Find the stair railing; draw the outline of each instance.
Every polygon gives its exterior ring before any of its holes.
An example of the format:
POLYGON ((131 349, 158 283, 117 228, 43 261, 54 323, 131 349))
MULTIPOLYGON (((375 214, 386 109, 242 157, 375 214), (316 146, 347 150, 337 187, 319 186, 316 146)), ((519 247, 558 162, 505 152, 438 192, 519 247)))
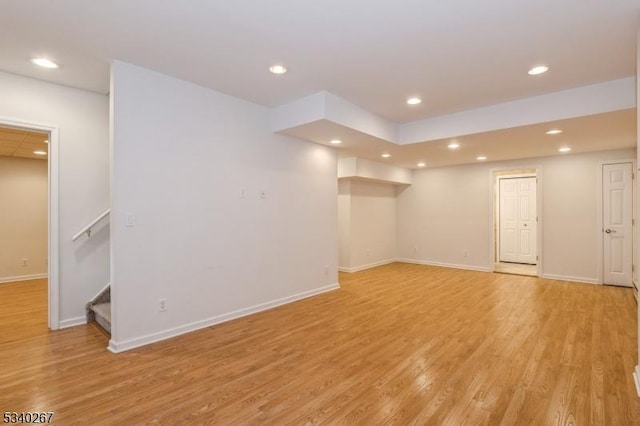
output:
POLYGON ((105 211, 95 219, 92 221, 81 230, 72 237, 72 241, 76 241, 78 239, 84 234, 86 234, 88 238, 89 237, 91 236, 92 228, 102 220, 110 214, 110 209, 108 209, 105 211))

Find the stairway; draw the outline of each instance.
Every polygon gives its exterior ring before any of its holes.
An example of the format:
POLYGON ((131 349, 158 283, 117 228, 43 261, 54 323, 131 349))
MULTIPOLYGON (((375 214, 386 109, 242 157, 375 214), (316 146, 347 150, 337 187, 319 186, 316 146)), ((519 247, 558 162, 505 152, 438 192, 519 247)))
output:
POLYGON ((110 291, 110 285, 108 285, 86 305, 87 321, 88 323, 95 322, 110 335, 111 325, 111 314, 110 291))
MULTIPOLYGON (((109 335, 111 334, 111 321, 110 284, 109 282, 101 291, 86 304, 86 315, 87 323, 95 322, 97 324, 109 335)), ((110 209, 108 209, 101 214, 72 237, 72 241, 76 241, 85 235, 89 238, 91 237, 93 227, 99 223, 104 219, 110 216, 110 209)))

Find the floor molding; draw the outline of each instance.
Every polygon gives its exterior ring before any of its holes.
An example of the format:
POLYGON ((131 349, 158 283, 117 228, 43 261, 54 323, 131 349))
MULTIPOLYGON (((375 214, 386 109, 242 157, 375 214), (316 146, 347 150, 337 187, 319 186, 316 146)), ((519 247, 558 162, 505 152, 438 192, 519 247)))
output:
POLYGON ((48 274, 46 273, 41 273, 43 274, 21 275, 23 276, 6 277, 0 278, 0 284, 15 282, 25 281, 39 279, 44 279, 48 278, 48 274))
POLYGON ((549 274, 543 274, 540 278, 548 279, 566 281, 598 285, 599 283, 597 279, 592 278, 578 277, 568 276, 549 274))
POLYGON ((636 365, 633 374, 634 381, 636 389, 636 391, 639 398, 640 396, 640 365, 636 365))
POLYGON ((225 314, 220 315, 147 335, 122 341, 117 341, 112 338, 109 342, 108 349, 114 353, 118 353, 188 333, 204 328, 246 316, 300 300, 318 295, 339 289, 340 285, 337 283, 294 295, 225 314))
POLYGON ((380 266, 382 266, 393 263, 397 260, 395 259, 389 259, 385 260, 369 264, 351 268, 343 267, 337 267, 340 272, 352 273, 361 271, 369 269, 380 266))
POLYGON ((70 327, 87 324, 87 320, 85 315, 80 317, 70 318, 69 319, 61 320, 59 323, 59 329, 69 328, 70 327))
POLYGON ((468 270, 482 272, 492 272, 492 268, 472 265, 455 264, 439 262, 430 261, 414 259, 399 258, 395 259, 396 262, 413 264, 442 267, 455 269, 468 270))

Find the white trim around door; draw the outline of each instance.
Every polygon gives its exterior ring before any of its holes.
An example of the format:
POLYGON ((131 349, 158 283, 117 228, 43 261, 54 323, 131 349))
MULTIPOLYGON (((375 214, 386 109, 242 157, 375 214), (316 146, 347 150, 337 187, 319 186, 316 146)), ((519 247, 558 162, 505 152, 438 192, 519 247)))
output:
MULTIPOLYGON (((636 261, 635 256, 638 251, 637 242, 637 227, 635 224, 635 219, 637 215, 637 208, 635 199, 637 186, 635 177, 636 169, 636 160, 632 158, 630 159, 598 161, 596 196, 597 202, 597 217, 598 223, 597 225, 600 235, 597 241, 597 270, 598 284, 604 284, 604 260, 603 256, 604 252, 604 228, 603 205, 604 205, 603 192, 604 179, 603 166, 608 165, 631 163, 633 176, 632 183, 632 225, 632 237, 633 241, 632 250, 632 266, 636 261)), ((633 271, 631 276, 635 283, 637 272, 633 271)))
POLYGON ((51 330, 59 329, 59 131, 58 126, 54 125, 24 121, 15 119, 0 117, 0 126, 4 126, 29 130, 34 130, 49 133, 48 178, 48 325, 51 330))
POLYGON ((536 214, 537 218, 536 239, 536 255, 537 259, 536 268, 536 274, 539 278, 543 273, 543 257, 542 253, 543 241, 542 237, 543 223, 543 217, 542 213, 543 209, 542 201, 543 187, 543 172, 541 166, 523 166, 521 167, 512 167, 489 170, 489 176, 492 190, 492 194, 489 229, 490 231, 489 246, 491 263, 490 268, 491 272, 495 271, 495 265, 497 261, 497 238, 496 226, 498 226, 497 216, 498 212, 498 203, 499 179, 506 176, 513 177, 537 177, 536 192, 536 214))

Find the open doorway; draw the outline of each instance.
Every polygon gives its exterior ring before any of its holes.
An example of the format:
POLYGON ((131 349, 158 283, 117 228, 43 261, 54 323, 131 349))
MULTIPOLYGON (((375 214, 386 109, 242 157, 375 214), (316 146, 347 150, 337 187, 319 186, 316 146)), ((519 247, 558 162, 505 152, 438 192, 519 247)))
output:
POLYGON ((525 168, 527 169, 492 171, 492 177, 494 188, 493 242, 492 246, 493 268, 495 272, 533 276, 540 276, 540 242, 539 204, 538 172, 536 168, 525 168))
MULTIPOLYGON (((48 143, 49 133, 25 129, 0 126, 0 198, 2 205, 0 212, 0 287, 3 320, 0 324, 3 329, 3 335, 17 328, 29 328, 28 333, 47 330, 48 282, 48 143)), ((24 335, 25 329, 19 332, 24 335)))
POLYGON ((57 129, 51 126, 32 124, 0 118, 0 196, 2 207, 0 214, 0 286, 3 321, 0 325, 3 329, 3 335, 8 336, 8 331, 17 332, 17 327, 29 327, 28 333, 40 334, 58 328, 57 223, 57 197, 51 195, 57 190, 57 129))

